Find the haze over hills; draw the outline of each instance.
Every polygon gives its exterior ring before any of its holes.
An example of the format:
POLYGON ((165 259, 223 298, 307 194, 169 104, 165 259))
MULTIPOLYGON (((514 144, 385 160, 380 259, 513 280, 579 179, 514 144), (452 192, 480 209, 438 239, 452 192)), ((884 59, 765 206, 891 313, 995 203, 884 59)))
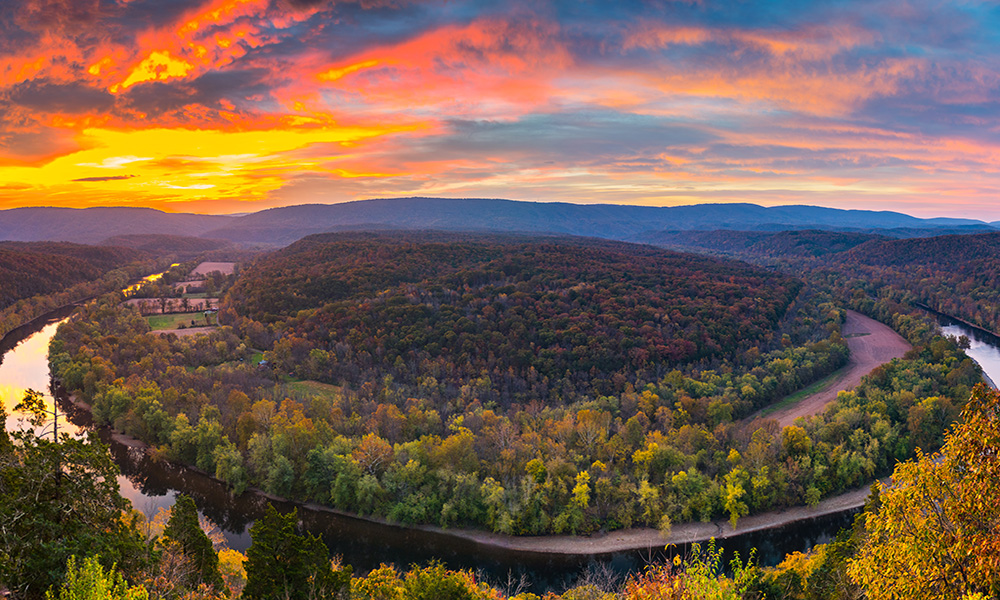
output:
POLYGON ((149 208, 131 207, 95 207, 84 209, 45 207, 26 207, 0 211, 0 240, 25 241, 64 241, 91 244, 96 244, 107 238, 123 234, 159 234, 199 236, 232 220, 227 216, 169 213, 149 208))
POLYGON ((896 212, 835 209, 809 206, 763 207, 751 204, 706 204, 676 207, 648 207, 629 205, 587 205, 484 199, 402 198, 365 200, 338 204, 311 204, 270 209, 241 216, 168 213, 146 208, 102 207, 83 209, 51 208, 22 208, 0 211, 0 239, 23 241, 50 240, 95 243, 120 234, 160 234, 195 236, 247 244, 286 245, 309 234, 358 229, 402 229, 544 233, 565 234, 623 240, 645 240, 664 230, 727 230, 775 231, 795 229, 817 229, 877 232, 894 238, 943 233, 989 231, 996 228, 980 220, 945 218, 922 219, 896 212))

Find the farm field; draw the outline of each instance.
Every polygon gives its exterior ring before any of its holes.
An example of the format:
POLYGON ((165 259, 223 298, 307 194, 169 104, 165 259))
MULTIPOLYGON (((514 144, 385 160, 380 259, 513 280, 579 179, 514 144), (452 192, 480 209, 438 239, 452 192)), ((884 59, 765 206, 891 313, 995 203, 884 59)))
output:
POLYGON ((191 271, 190 277, 203 276, 213 272, 220 272, 225 275, 230 275, 234 272, 235 264, 237 263, 229 262, 202 262, 191 271))
MULTIPOLYGON (((202 327, 206 326, 206 321, 203 313, 197 312, 190 313, 171 313, 146 317, 146 319, 153 331, 178 329, 182 327, 202 327)), ((216 325, 216 319, 214 315, 210 315, 208 325, 216 325)))

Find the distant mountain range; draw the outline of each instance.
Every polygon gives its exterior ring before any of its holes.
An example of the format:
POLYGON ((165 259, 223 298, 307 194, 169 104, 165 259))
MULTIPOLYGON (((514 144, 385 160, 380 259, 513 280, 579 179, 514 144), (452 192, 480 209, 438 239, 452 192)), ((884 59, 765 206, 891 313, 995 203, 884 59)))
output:
POLYGON ((633 241, 662 242, 662 232, 723 230, 772 231, 811 229, 868 233, 891 237, 919 237, 930 235, 995 231, 1000 224, 967 219, 940 218, 922 219, 891 211, 846 210, 808 206, 763 207, 751 204, 707 204, 676 207, 648 207, 625 205, 586 205, 482 199, 403 198, 367 200, 329 205, 312 204, 270 209, 241 216, 229 216, 169 213, 147 208, 105 207, 81 209, 41 207, 0 210, 0 240, 29 241, 65 241, 94 244, 121 234, 156 234, 199 237, 245 244, 283 246, 312 233, 353 230, 386 230, 395 229, 508 232, 564 234, 633 241))

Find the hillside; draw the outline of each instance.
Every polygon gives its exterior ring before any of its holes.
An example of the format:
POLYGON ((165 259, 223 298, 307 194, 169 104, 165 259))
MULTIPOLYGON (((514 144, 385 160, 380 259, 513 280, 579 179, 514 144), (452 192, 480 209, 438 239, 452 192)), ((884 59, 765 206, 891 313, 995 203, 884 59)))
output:
POLYGON ((985 262, 995 263, 1000 255, 1000 232, 968 235, 949 235, 899 240, 873 240, 859 246, 844 254, 840 259, 848 263, 881 266, 939 265, 945 268, 962 268, 985 262))
POLYGON ((153 233, 188 236, 201 236, 210 229, 217 228, 230 221, 232 217, 176 213, 168 213, 148 208, 126 207, 97 207, 82 209, 43 207, 11 209, 0 211, 0 240, 25 241, 63 241, 87 244, 96 244, 109 237, 124 233, 135 234, 153 233))
POLYGON ((104 246, 119 246, 152 253, 168 253, 195 254, 217 250, 232 246, 232 242, 225 240, 220 240, 188 236, 161 234, 126 234, 109 237, 99 243, 104 246))
POLYGON ((936 232, 968 232, 991 229, 990 224, 966 219, 921 219, 889 211, 842 210, 807 206, 762 207, 750 204, 708 204, 674 207, 653 207, 618 205, 588 205, 484 199, 400 198, 366 200, 329 205, 315 204, 270 209, 242 216, 228 216, 169 213, 144 208, 108 207, 81 209, 53 208, 22 208, 0 211, 0 239, 23 241, 49 240, 94 243, 123 234, 158 234, 222 239, 241 244, 283 246, 314 233, 362 230, 428 230, 538 233, 586 236, 629 241, 650 241, 645 238, 664 230, 728 230, 777 231, 801 229, 855 230, 866 232, 893 230, 892 237, 911 237, 936 232))
POLYGON ((715 252, 739 256, 780 258, 785 257, 817 257, 840 253, 870 241, 888 239, 883 235, 868 233, 815 230, 795 230, 775 232, 714 230, 710 231, 664 231, 646 236, 646 240, 656 245, 678 249, 715 252))
POLYGON ((369 200, 330 205, 307 205, 270 209, 235 219, 225 227, 209 232, 209 236, 241 242, 272 242, 283 246, 307 234, 337 230, 394 228, 566 234, 632 241, 646 232, 669 229, 693 230, 720 229, 784 230, 815 227, 834 228, 931 228, 967 225, 988 228, 983 222, 959 219, 920 219, 899 213, 884 211, 843 210, 805 206, 762 207, 750 204, 709 204, 675 207, 651 207, 616 205, 586 205, 483 199, 403 198, 369 200))
POLYGON ((146 255, 126 248, 84 246, 76 244, 54 243, 32 243, 0 242, 0 310, 23 298, 55 292, 76 284, 97 279, 106 271, 123 266, 146 255))
POLYGON ((797 280, 729 261, 721 261, 629 244, 578 239, 464 236, 448 241, 442 234, 372 235, 326 234, 309 237, 264 259, 245 271, 231 290, 224 310, 245 319, 243 330, 257 324, 273 324, 293 346, 277 350, 279 367, 323 381, 361 383, 392 373, 398 382, 417 385, 416 373, 433 372, 452 394, 487 373, 499 388, 496 398, 547 399, 536 387, 540 380, 572 382, 579 392, 617 393, 640 372, 734 351, 768 337, 801 285, 797 280))

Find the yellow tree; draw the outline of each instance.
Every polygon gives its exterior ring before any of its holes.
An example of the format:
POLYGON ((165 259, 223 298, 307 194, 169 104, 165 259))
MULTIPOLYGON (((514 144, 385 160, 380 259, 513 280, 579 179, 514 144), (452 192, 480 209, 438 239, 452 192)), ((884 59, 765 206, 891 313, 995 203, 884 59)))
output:
POLYGON ((1000 394, 980 385, 973 392, 960 421, 948 435, 941 452, 931 455, 918 454, 918 459, 897 465, 891 485, 881 487, 881 506, 866 518, 867 538, 857 556, 849 566, 849 573, 866 591, 871 600, 920 598, 931 599, 993 597, 1000 595, 1000 433, 1000 394))

